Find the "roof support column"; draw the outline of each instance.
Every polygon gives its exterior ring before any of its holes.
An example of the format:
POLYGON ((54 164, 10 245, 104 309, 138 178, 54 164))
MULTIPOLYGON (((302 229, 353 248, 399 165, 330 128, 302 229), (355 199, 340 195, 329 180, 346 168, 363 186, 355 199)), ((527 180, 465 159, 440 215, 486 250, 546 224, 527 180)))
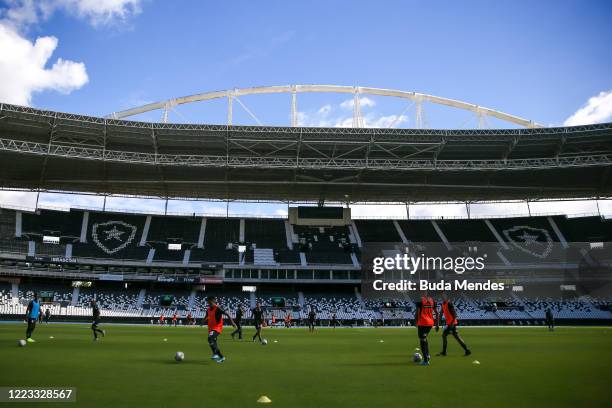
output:
POLYGON ((352 127, 355 128, 359 128, 363 127, 363 120, 361 111, 360 107, 360 103, 359 88, 355 87, 354 89, 353 104, 353 118, 352 127))
POLYGON ((423 101, 422 97, 418 96, 415 99, 415 126, 418 130, 423 128, 423 109, 422 105, 423 101))
POLYGON ((529 200, 526 200, 526 203, 528 211, 528 214, 531 218, 531 211, 530 207, 529 200))
POLYGON ((297 89, 295 85, 292 88, 291 93, 292 97, 291 104, 291 125, 292 127, 296 127, 298 126, 298 122, 297 113, 298 115, 297 106, 297 89))
POLYGON ((232 91, 227 91, 227 99, 228 103, 227 114, 227 125, 231 127, 233 120, 233 98, 232 91))

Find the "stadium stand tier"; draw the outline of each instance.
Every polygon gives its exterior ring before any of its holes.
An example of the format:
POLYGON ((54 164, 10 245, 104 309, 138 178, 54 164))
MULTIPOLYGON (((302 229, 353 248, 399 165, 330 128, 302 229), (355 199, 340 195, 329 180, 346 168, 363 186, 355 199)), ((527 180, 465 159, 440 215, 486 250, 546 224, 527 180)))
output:
POLYGON ((131 266, 154 266, 192 268, 207 264, 231 264, 278 267, 283 265, 303 267, 338 266, 360 268, 363 256, 372 248, 392 250, 405 245, 437 245, 450 256, 464 253, 478 245, 488 248, 498 247, 489 261, 509 265, 545 260, 550 264, 567 262, 568 255, 582 257, 578 252, 589 251, 588 262, 601 263, 600 254, 594 248, 608 248, 612 235, 612 221, 595 216, 570 218, 564 216, 437 220, 355 220, 352 226, 320 226, 288 225, 284 219, 271 219, 187 216, 151 216, 122 213, 77 210, 67 211, 43 210, 32 212, 0 209, 0 258, 27 259, 42 262, 51 258, 62 263, 93 264, 126 263, 131 266), (42 241, 42 237, 49 234, 60 239, 57 243, 42 241))
POLYGON ((125 260, 146 260, 150 250, 150 246, 140 245, 140 241, 143 235, 146 217, 140 215, 105 213, 91 212, 89 215, 89 224, 87 225, 86 242, 80 240, 73 245, 73 256, 80 258, 107 258, 125 260))
MULTIPOLYGON (((90 287, 73 288, 70 281, 43 279, 25 279, 18 283, 0 282, 0 319, 7 319, 23 316, 26 306, 35 293, 51 296, 43 301, 43 310, 49 309, 55 321, 76 320, 88 320, 91 314, 91 303, 94 299, 102 311, 102 316, 108 321, 160 324, 160 316, 169 318, 176 314, 179 318, 179 324, 195 323, 204 316, 207 296, 217 296, 222 307, 234 317, 238 307, 242 307, 247 324, 252 317, 251 310, 258 301, 264 309, 266 318, 271 325, 273 315, 278 325, 282 325, 285 317, 290 314, 295 325, 305 325, 309 311, 315 311, 319 325, 331 325, 335 320, 337 325, 413 325, 416 296, 411 297, 407 295, 373 299, 364 299, 356 286, 317 286, 305 288, 274 285, 263 286, 255 293, 245 293, 236 285, 221 285, 207 288, 203 291, 187 286, 152 284, 135 284, 125 285, 109 282, 96 282, 90 287), (186 320, 189 315, 196 321, 190 322, 186 320), (170 304, 163 304, 163 299, 170 300, 170 304)), ((522 294, 506 291, 501 294, 477 293, 471 295, 460 293, 451 296, 462 324, 543 325, 546 310, 550 309, 559 324, 612 324, 612 296, 597 297, 577 292, 562 294, 557 285, 540 283, 530 287, 530 291, 522 294)))
POLYGON ((356 220, 355 222, 361 238, 365 242, 400 242, 402 241, 393 221, 379 220, 356 220))
MULTIPOLYGON (((601 217, 538 216, 478 219, 384 220, 355 220, 345 225, 300 225, 284 219, 151 215, 82 210, 60 211, 47 209, 30 212, 1 208, 0 213, 0 319, 19 318, 35 292, 53 294, 44 301, 54 317, 66 320, 87 320, 91 313, 91 300, 97 300, 104 317, 115 321, 159 324, 160 316, 178 315, 181 324, 187 324, 187 316, 200 320, 203 316, 208 295, 218 296, 223 307, 233 314, 240 305, 248 322, 254 302, 261 301, 269 318, 281 325, 288 314, 300 326, 311 309, 321 324, 364 325, 409 325, 414 317, 415 293, 371 297, 361 293, 360 283, 373 257, 395 253, 422 243, 438 246, 443 256, 464 256, 486 250, 490 255, 491 270, 466 272, 463 277, 479 281, 490 279, 507 282, 506 290, 498 295, 471 293, 457 294, 454 299, 461 320, 469 324, 540 325, 548 308, 557 319, 568 324, 599 324, 612 322, 610 283, 612 222, 601 217), (256 292, 242 292, 242 285, 256 287, 256 292), (59 242, 42 241, 45 236, 58 237, 59 242)), ((435 271, 438 278, 457 278, 452 272, 435 271)))

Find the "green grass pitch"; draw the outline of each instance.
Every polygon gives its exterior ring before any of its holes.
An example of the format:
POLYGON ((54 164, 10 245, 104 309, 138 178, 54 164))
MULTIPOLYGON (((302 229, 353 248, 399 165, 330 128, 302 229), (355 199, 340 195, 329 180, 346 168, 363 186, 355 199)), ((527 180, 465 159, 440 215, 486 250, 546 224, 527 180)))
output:
MULTIPOLYGON (((439 407, 549 407, 609 406, 612 358, 612 328, 559 328, 552 333, 543 328, 461 328, 460 332, 475 354, 464 358, 455 340, 449 337, 449 357, 432 357, 432 366, 422 368, 411 361, 417 343, 416 329, 319 329, 312 335, 305 329, 263 329, 269 344, 265 346, 250 342, 253 328, 245 328, 245 341, 232 341, 227 328, 218 342, 228 361, 220 364, 211 361, 204 328, 106 325, 107 337, 94 343, 88 326, 77 324, 38 325, 34 337, 38 342, 19 348, 16 340, 24 338, 25 324, 1 324, 0 329, 0 386, 73 386, 77 388, 77 403, 19 404, 15 406, 134 407, 239 407, 258 406, 257 398, 266 394, 272 401, 272 407, 391 407, 404 406, 439 407), (186 360, 178 364, 173 358, 176 351, 184 351, 186 360)), ((432 331, 429 344, 433 356, 441 346, 441 335, 432 331)))

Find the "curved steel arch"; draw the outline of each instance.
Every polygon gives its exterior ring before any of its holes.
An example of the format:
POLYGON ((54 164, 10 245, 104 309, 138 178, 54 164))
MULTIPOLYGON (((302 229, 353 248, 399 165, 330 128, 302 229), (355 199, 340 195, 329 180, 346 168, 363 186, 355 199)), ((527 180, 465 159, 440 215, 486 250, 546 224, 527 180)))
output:
MULTIPOLYGON (((392 89, 352 86, 330 85, 281 85, 279 86, 266 86, 208 92, 168 99, 163 101, 156 102, 109 114, 105 118, 121 119, 156 110, 164 110, 162 121, 166 123, 168 111, 173 107, 178 105, 224 98, 228 99, 228 125, 232 125, 232 101, 236 99, 241 103, 238 97, 248 95, 285 93, 292 94, 291 115, 292 126, 297 126, 297 93, 330 93, 351 94, 355 97, 353 127, 363 127, 359 103, 359 95, 372 95, 405 99, 413 101, 417 107, 417 123, 418 125, 421 103, 427 102, 473 112, 480 117, 489 116, 511 123, 528 128, 543 127, 536 122, 493 109, 462 101, 433 95, 392 89)), ((254 116, 247 108, 248 113, 254 116)))

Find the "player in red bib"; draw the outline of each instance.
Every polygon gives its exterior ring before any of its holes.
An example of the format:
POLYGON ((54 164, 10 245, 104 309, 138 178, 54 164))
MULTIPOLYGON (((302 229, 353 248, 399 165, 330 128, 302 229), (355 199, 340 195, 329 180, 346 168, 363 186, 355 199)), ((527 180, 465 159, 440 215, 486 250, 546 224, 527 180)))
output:
POLYGON ((208 307, 206 316, 204 322, 208 327, 208 342, 213 354, 211 359, 221 364, 225 359, 218 347, 217 342, 217 338, 221 333, 223 329, 223 315, 227 316, 234 329, 236 326, 231 316, 217 305, 217 299, 213 296, 209 296, 207 299, 208 307))
POLYGON ((443 300, 442 305, 442 312, 445 318, 446 326, 444 330, 442 335, 443 341, 443 349, 441 353, 437 354, 439 356, 447 356, 447 336, 451 333, 463 349, 466 357, 471 354, 470 350, 462 339, 459 335, 457 331, 457 327, 458 323, 457 316, 453 303, 448 300, 447 296, 443 292, 442 297, 443 300))
POLYGON ((285 326, 286 328, 290 328, 292 324, 292 319, 291 312, 287 312, 287 313, 285 317, 285 326))
POLYGON ((426 292, 423 292, 420 302, 416 302, 416 310, 415 317, 418 335, 423 356, 423 359, 420 365, 429 365, 430 357, 428 346, 427 336, 434 325, 436 326, 436 331, 439 331, 439 317, 436 305, 433 299, 427 296, 426 292))

